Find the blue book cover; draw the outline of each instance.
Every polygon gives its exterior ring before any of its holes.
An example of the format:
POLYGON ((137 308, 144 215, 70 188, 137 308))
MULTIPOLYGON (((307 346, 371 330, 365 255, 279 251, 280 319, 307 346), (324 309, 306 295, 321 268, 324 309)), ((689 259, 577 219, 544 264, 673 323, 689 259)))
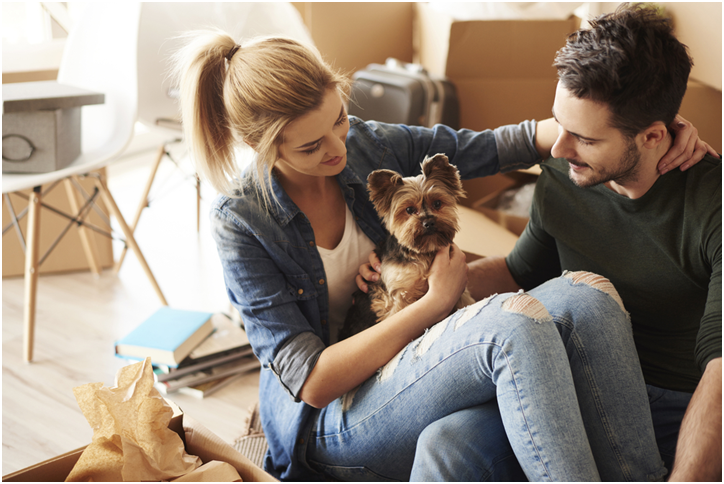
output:
POLYGON ((213 332, 213 325, 210 319, 214 313, 183 310, 164 306, 143 322, 125 337, 115 343, 115 352, 117 356, 134 359, 143 359, 150 356, 153 364, 163 364, 174 368, 199 344, 213 332))

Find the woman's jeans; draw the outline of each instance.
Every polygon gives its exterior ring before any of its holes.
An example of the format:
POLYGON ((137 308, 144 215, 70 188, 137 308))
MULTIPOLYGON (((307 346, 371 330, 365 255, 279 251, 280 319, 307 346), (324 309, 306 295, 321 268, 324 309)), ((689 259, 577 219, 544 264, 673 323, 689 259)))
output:
POLYGON ((319 411, 308 440, 307 465, 340 480, 430 480, 430 458, 423 464, 415 460, 416 453, 438 456, 433 472, 452 472, 453 480, 464 480, 466 470, 478 480, 476 469, 491 469, 491 462, 476 462, 475 456, 489 455, 486 449, 505 444, 506 435, 525 475, 492 476, 510 480, 526 478, 533 481, 658 480, 666 473, 657 449, 646 390, 631 333, 629 319, 613 286, 604 278, 588 273, 567 273, 527 293, 496 295, 459 311, 429 329, 424 335, 408 345, 372 378, 319 411), (446 469, 446 441, 468 443, 469 469, 446 469), (506 434, 502 435, 496 417, 501 420, 506 434), (429 447, 436 446, 438 451, 430 454, 429 447))

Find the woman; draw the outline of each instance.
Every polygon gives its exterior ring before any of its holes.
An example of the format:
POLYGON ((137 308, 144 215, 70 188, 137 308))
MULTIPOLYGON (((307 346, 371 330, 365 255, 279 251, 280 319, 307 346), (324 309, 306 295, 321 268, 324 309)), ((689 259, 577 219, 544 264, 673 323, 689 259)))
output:
POLYGON ((475 410, 498 402, 509 442, 529 480, 661 479, 664 472, 649 421, 648 401, 637 361, 627 317, 612 288, 607 294, 580 282, 581 274, 569 275, 546 283, 537 290, 542 298, 556 301, 543 305, 532 293, 499 295, 462 310, 443 321, 467 284, 467 268, 463 253, 454 244, 438 253, 429 279, 430 291, 420 300, 382 322, 339 343, 336 336, 350 302, 358 269, 386 233, 366 194, 365 178, 373 169, 388 168, 407 176, 419 173, 421 160, 428 154, 445 153, 466 179, 531 165, 549 152, 557 129, 553 119, 537 123, 527 122, 480 133, 437 126, 431 129, 361 121, 345 113, 348 80, 329 69, 315 50, 286 39, 263 39, 241 46, 223 32, 199 33, 179 55, 183 125, 200 173, 223 194, 213 204, 211 218, 230 300, 240 311, 252 346, 263 367, 260 379, 261 417, 269 447, 264 468, 280 479, 405 480, 419 477, 413 464, 420 435, 434 433, 436 421, 470 415, 477 434, 483 441, 500 441, 501 450, 510 449, 497 421, 485 426, 475 410), (591 379, 574 380, 563 340, 553 321, 564 318, 595 333, 605 318, 605 341, 591 363, 618 373, 615 392, 591 379), (600 408, 579 408, 576 386, 625 400, 626 416, 600 408), (242 141, 256 150, 255 164, 240 175, 234 161, 234 146, 242 141), (603 420, 608 427, 598 435, 603 420), (620 389, 620 381, 633 382, 620 389))

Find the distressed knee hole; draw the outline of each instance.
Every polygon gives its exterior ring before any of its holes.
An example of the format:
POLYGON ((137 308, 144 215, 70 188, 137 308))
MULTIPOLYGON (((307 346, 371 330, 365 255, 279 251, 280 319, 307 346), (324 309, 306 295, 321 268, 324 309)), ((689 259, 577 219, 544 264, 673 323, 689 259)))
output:
POLYGON ((457 330, 461 327, 467 322, 479 313, 490 301, 496 294, 494 294, 476 303, 465 308, 463 313, 457 320, 455 326, 455 330, 457 330))
POLYGON ((520 314, 528 317, 539 323, 551 321, 552 317, 542 303, 533 297, 524 293, 520 293, 509 298, 503 303, 502 308, 505 311, 520 314))
POLYGON ((623 302, 613 284, 606 278, 600 275, 594 273, 583 271, 576 272, 568 272, 563 276, 571 280, 575 285, 580 283, 588 285, 611 296, 617 303, 620 307, 622 311, 626 312, 623 302))
POLYGON ((419 357, 423 355, 429 350, 432 345, 442 334, 446 328, 449 317, 441 322, 434 325, 433 327, 426 331, 417 348, 415 354, 416 357, 419 357))
POLYGON ((407 348, 406 346, 397 354, 384 366, 378 371, 378 382, 383 382, 392 376, 400 361, 403 355, 407 348))
POLYGON ((348 410, 351 406, 353 402, 355 396, 360 387, 359 386, 351 390, 342 396, 342 411, 344 412, 348 410))

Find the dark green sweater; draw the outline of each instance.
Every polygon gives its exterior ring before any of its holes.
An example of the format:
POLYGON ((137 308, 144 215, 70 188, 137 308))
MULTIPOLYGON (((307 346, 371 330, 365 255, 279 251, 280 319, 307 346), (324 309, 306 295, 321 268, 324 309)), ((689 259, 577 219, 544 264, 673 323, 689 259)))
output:
POLYGON ((674 170, 660 178, 644 196, 635 200, 619 195, 602 185, 585 189, 577 187, 568 177, 568 164, 562 159, 548 159, 542 166, 543 173, 537 182, 530 222, 506 262, 514 278, 524 289, 530 289, 566 270, 587 270, 603 275, 613 282, 631 316, 634 336, 646 382, 659 387, 679 391, 693 392, 707 363, 712 359, 721 356, 721 298, 722 294, 721 209, 722 162, 708 155, 701 162, 685 172, 674 170))

